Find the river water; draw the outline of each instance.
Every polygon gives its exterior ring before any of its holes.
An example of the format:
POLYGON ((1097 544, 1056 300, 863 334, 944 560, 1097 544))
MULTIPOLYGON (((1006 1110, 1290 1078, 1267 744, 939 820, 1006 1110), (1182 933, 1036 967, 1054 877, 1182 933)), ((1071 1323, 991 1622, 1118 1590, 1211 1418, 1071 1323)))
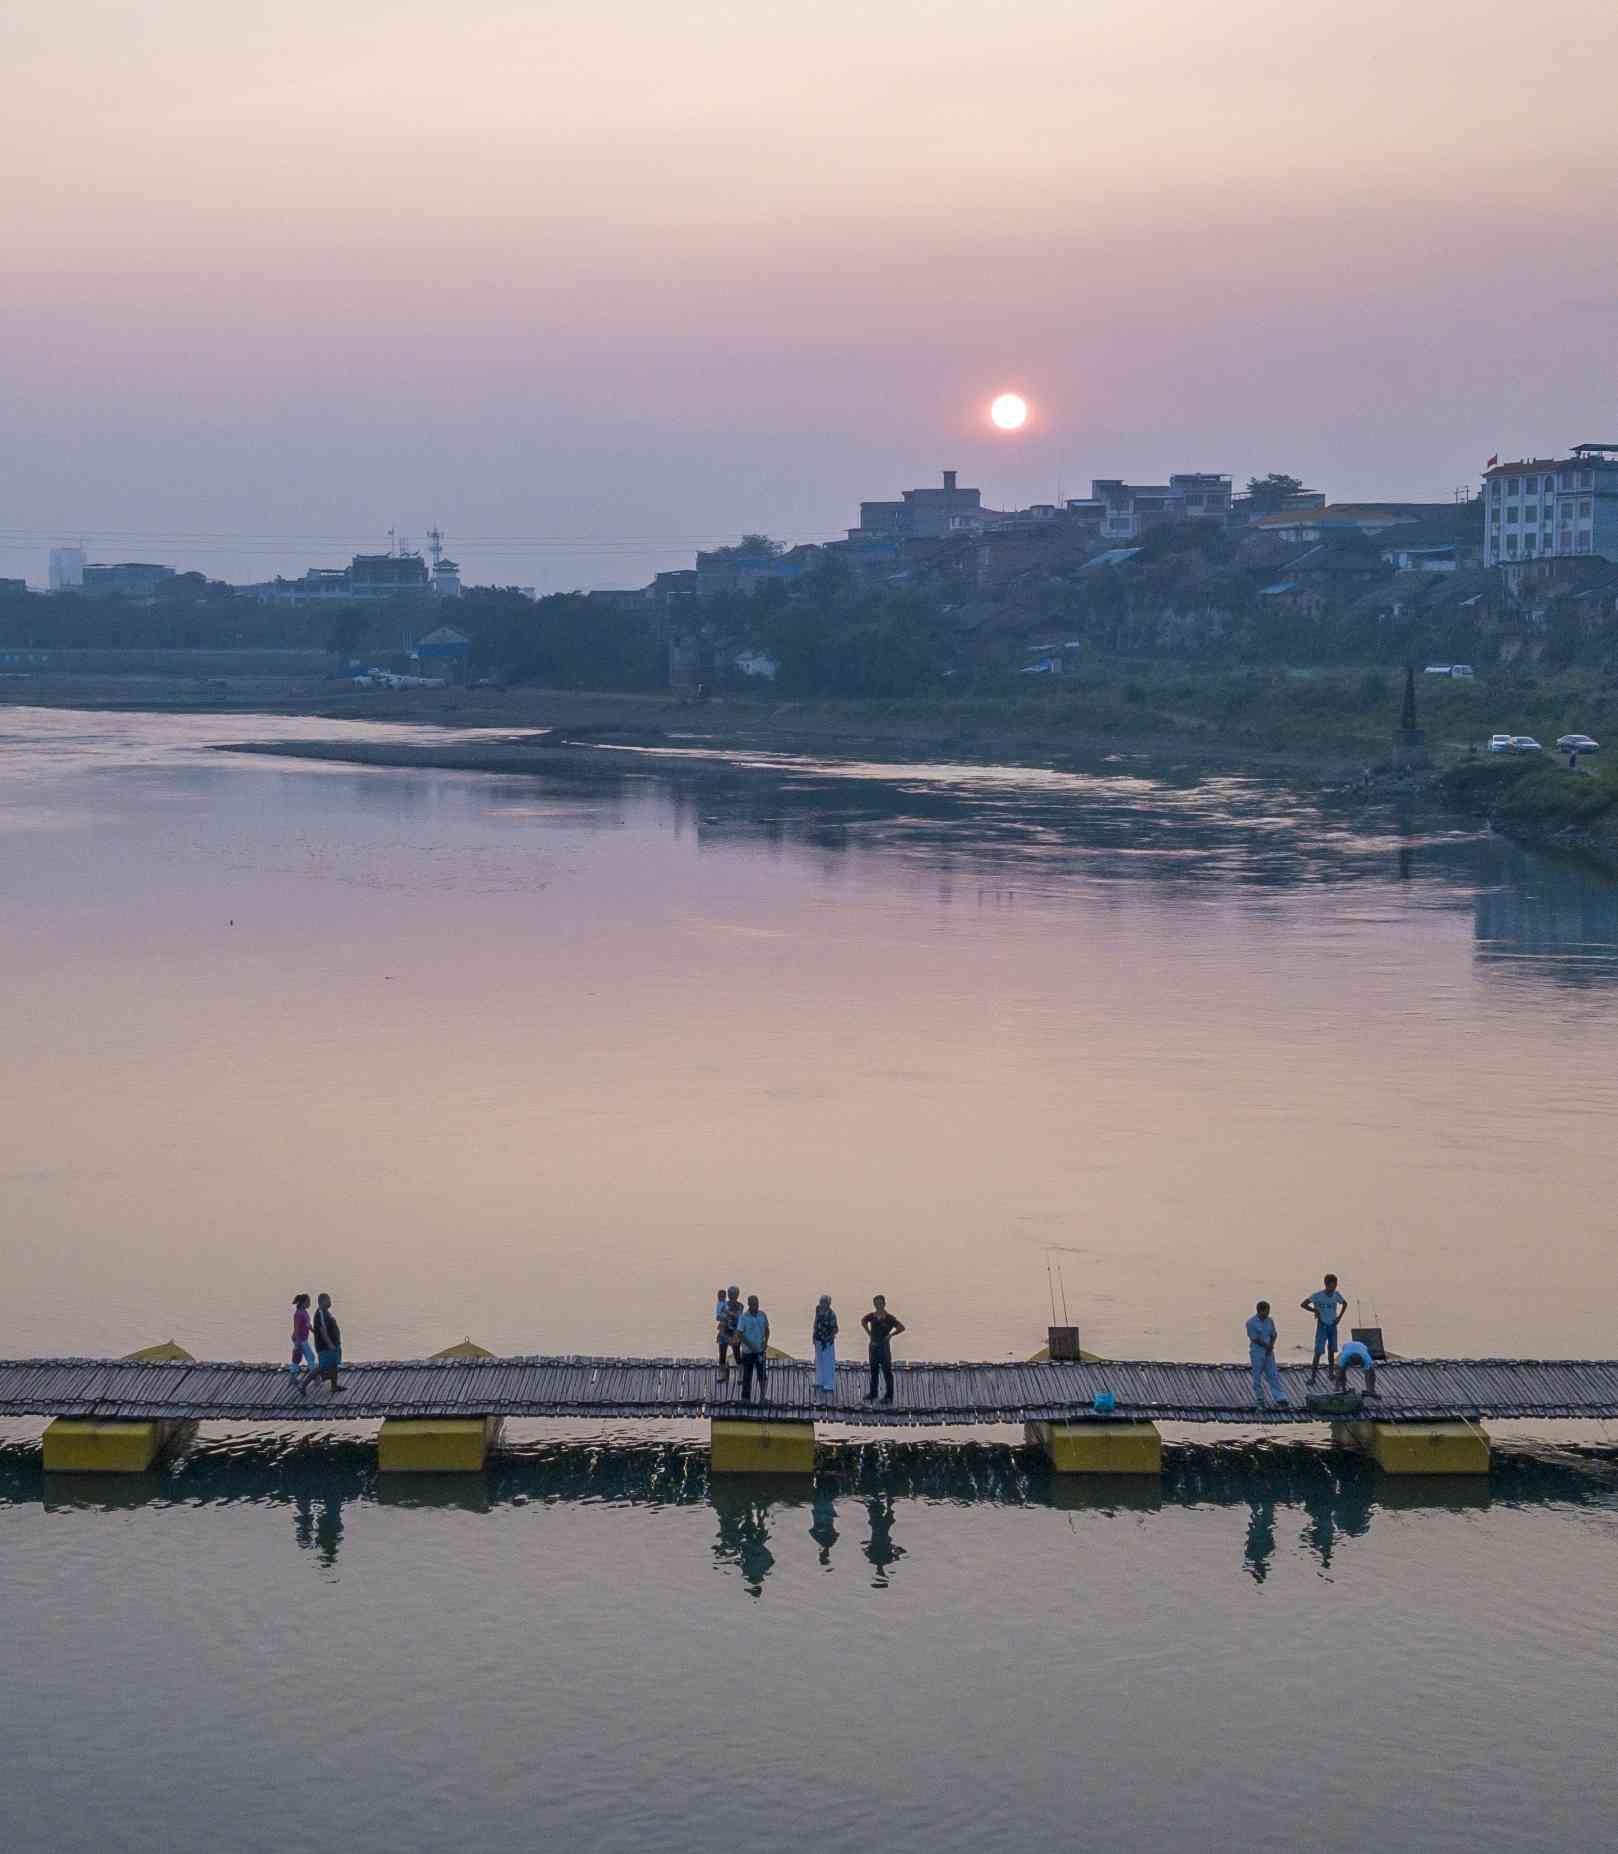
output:
MULTIPOLYGON (((1261 780, 1168 778, 1123 758, 1083 774, 644 753, 546 781, 345 767, 211 752, 229 740, 409 734, 268 717, 92 715, 0 709, 0 929, 7 1354, 119 1352, 172 1335, 201 1357, 276 1356, 297 1288, 333 1292, 354 1357, 414 1356, 468 1335, 499 1351, 701 1352, 716 1284, 760 1292, 783 1346, 802 1352, 816 1294, 832 1292, 848 1330, 876 1290, 907 1320, 910 1356, 1014 1358, 1042 1343, 1055 1271, 1088 1348, 1113 1356, 1242 1357, 1241 1322, 1260 1293, 1277 1303, 1286 1357, 1310 1339, 1297 1302, 1328 1267, 1401 1353, 1611 1356, 1618 1075, 1618 891, 1600 874, 1425 821, 1327 804, 1261 780)), ((976 1851, 1074 1836, 1124 1848, 1562 1847, 1608 1842, 1604 1799, 1618 1745, 1618 1435, 1503 1431, 1487 1485, 1394 1484, 1316 1444, 1175 1433, 1161 1489, 1057 1483, 1003 1431, 904 1445, 834 1435, 813 1488, 710 1486, 697 1431, 521 1424, 486 1477, 404 1490, 377 1482, 365 1430, 216 1432, 133 1486, 44 1480, 33 1423, 0 1430, 2 1846, 260 1850, 323 1836, 347 1846, 702 1850, 734 1840, 976 1851)))

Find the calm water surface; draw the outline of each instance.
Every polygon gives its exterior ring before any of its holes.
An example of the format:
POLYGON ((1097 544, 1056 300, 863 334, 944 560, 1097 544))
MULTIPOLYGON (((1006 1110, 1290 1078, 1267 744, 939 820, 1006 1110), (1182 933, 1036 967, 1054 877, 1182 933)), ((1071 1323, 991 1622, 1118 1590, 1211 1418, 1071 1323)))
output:
MULTIPOLYGON (((1618 893, 1602 876, 1381 812, 1338 811, 1256 780, 1158 781, 1127 761, 1089 775, 646 754, 550 782, 373 771, 205 752, 231 738, 332 737, 332 722, 87 715, 0 710, 0 952, 7 975, 0 1157, 7 1192, 5 1352, 116 1352, 172 1334, 201 1356, 275 1355, 294 1288, 330 1288, 355 1356, 416 1355, 468 1334, 499 1350, 698 1351, 716 1282, 761 1292, 782 1343, 801 1351, 819 1291, 852 1316, 881 1288, 909 1323, 912 1356, 1020 1357, 1042 1339, 1052 1256, 1089 1346, 1118 1355, 1240 1357, 1240 1321, 1259 1292, 1283 1309, 1283 1347, 1308 1343, 1296 1302, 1329 1266, 1400 1351, 1612 1355, 1618 893)), ((404 1493, 377 1483, 362 1432, 217 1434, 134 1487, 44 1482, 30 1424, 0 1430, 1 1846, 259 1850, 322 1834, 360 1850, 441 1846, 702 1849, 733 1839, 980 1850, 1078 1835, 1122 1848, 1603 1845, 1618 1727, 1618 1456, 1612 1431, 1511 1435, 1486 1487, 1391 1484, 1319 1448, 1177 1437, 1162 1490, 1062 1486, 1001 1435, 951 1447, 838 1442, 813 1488, 712 1488, 692 1432, 523 1425, 487 1478, 404 1493)))

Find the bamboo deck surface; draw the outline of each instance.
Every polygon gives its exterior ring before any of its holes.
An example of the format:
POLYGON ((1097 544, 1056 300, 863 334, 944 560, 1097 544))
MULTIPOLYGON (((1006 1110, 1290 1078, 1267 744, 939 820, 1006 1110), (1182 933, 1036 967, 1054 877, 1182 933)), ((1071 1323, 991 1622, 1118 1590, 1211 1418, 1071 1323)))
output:
MULTIPOLYGON (((809 1363, 771 1360, 767 1403, 740 1404, 739 1372, 720 1386, 712 1360, 518 1356, 504 1359, 358 1362, 342 1367, 344 1394, 334 1397, 322 1382, 300 1395, 282 1364, 229 1362, 172 1363, 68 1358, 0 1361, 0 1415, 239 1422, 442 1416, 673 1418, 768 1416, 884 1426, 999 1424, 1090 1419, 1097 1394, 1109 1390, 1117 1402, 1110 1419, 1231 1424, 1331 1421, 1305 1407, 1307 1366, 1281 1366, 1287 1408, 1255 1410, 1247 1365, 1140 1361, 1099 1363, 895 1363, 895 1402, 868 1404, 864 1362, 840 1362, 835 1393, 817 1397, 809 1363)), ((1365 1415, 1392 1422, 1501 1418, 1562 1420, 1618 1418, 1618 1360, 1399 1360, 1378 1367, 1379 1398, 1367 1402, 1365 1415)))

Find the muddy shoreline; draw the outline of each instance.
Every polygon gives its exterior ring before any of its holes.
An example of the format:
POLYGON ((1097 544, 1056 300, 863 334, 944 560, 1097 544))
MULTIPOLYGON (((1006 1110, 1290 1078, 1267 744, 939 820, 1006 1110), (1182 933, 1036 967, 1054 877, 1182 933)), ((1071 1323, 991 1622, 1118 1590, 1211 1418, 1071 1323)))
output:
POLYGON ((1144 717, 1140 730, 1053 724, 1044 717, 984 713, 968 704, 916 706, 787 701, 726 694, 700 700, 677 692, 613 693, 527 689, 358 690, 329 678, 138 676, 32 675, 0 680, 0 704, 159 713, 274 714, 343 721, 377 721, 451 730, 496 729, 512 738, 504 744, 398 744, 362 752, 349 742, 308 743, 302 756, 341 759, 355 763, 517 773, 547 770, 560 746, 681 748, 708 753, 774 753, 875 761, 1001 764, 1088 772, 1104 765, 1178 777, 1242 774, 1282 778, 1311 786, 1348 786, 1362 776, 1364 749, 1339 743, 1268 750, 1250 740, 1230 741, 1202 724, 1166 730, 1144 717))

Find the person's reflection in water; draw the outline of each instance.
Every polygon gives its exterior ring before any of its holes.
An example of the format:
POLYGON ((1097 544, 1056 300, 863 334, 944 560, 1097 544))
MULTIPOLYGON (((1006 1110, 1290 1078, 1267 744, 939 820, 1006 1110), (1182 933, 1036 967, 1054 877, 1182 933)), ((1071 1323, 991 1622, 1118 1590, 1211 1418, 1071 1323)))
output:
POLYGON ((870 1536, 863 1549, 875 1572, 872 1582, 873 1588, 886 1588, 888 1583, 887 1568, 905 1555, 905 1549, 892 1541, 892 1532, 895 1510, 891 1495, 878 1495, 867 1498, 865 1503, 870 1523, 870 1536))
POLYGON ((812 1502, 812 1522, 808 1532, 819 1548, 819 1563, 824 1568, 830 1568, 831 1551, 839 1537, 836 1522, 836 1507, 834 1498, 830 1493, 817 1490, 812 1502))
POLYGON ((1350 1475, 1340 1484, 1328 1473, 1305 1489, 1302 1503, 1309 1520, 1301 1535, 1305 1548, 1317 1557, 1323 1570, 1330 1570, 1335 1545, 1340 1534, 1352 1538, 1364 1537, 1370 1526, 1372 1482, 1369 1477, 1350 1475))
POLYGON ((714 1548, 715 1561, 722 1567, 733 1563, 740 1571, 748 1594, 757 1597, 776 1560, 769 1548, 768 1503, 717 1488, 710 1491, 718 1517, 718 1535, 714 1548))
POLYGON ((314 1550, 323 1569, 334 1567, 342 1539, 342 1498, 335 1493, 322 1498, 317 1503, 306 1491, 300 1490, 294 1496, 296 1542, 301 1548, 314 1550))
POLYGON ((1244 1558, 1248 1574, 1261 1585, 1267 1578, 1275 1550, 1275 1501, 1268 1493, 1260 1491, 1248 1494, 1250 1516, 1244 1548, 1244 1558))

